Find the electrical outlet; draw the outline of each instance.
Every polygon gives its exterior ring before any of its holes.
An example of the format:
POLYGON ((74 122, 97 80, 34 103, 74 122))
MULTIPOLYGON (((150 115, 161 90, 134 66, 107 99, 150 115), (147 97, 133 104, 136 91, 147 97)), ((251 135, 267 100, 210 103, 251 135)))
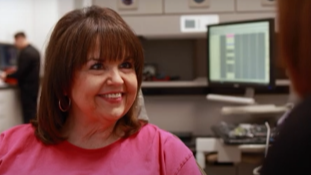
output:
POLYGON ((261 0, 262 5, 265 6, 274 6, 276 4, 276 0, 261 0))
POLYGON ((205 8, 209 7, 210 4, 209 3, 210 0, 188 0, 188 4, 190 8, 205 8))
POLYGON ((138 8, 138 0, 117 0, 117 6, 118 10, 134 10, 138 8))

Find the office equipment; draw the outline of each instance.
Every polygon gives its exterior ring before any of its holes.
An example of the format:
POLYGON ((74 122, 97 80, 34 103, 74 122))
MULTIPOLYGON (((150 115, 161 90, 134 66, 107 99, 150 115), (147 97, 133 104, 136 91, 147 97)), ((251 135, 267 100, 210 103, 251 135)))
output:
MULTIPOLYGON (((266 122, 265 124, 268 130, 267 135, 266 143, 265 152, 265 157, 267 157, 269 146, 270 140, 270 136, 271 132, 270 125, 266 122)), ((256 167, 253 171, 253 174, 256 175, 260 175, 260 173, 262 166, 258 166, 260 167, 256 167)))
POLYGON ((275 134, 277 133, 275 129, 271 129, 266 126, 266 124, 237 124, 239 125, 224 123, 226 122, 223 122, 219 124, 212 127, 213 132, 219 137, 222 139, 225 144, 231 145, 252 144, 266 144, 267 142, 267 136, 271 136, 268 138, 270 138, 268 143, 273 142, 275 134))
POLYGON ((230 162, 231 163, 237 164, 241 162, 242 158, 242 153, 263 153, 265 150, 265 145, 263 144, 257 144, 235 145, 229 145, 223 144, 223 143, 222 139, 205 137, 200 137, 196 138, 196 159, 202 168, 205 168, 206 162, 206 153, 213 153, 217 152, 217 162, 226 163, 230 162))
POLYGON ((0 70, 6 70, 4 69, 16 66, 17 62, 18 51, 15 46, 10 44, 6 44, 0 43, 0 70))
MULTIPOLYGON (((273 66, 272 62, 273 54, 274 19, 260 19, 262 20, 233 22, 229 23, 214 24, 208 26, 207 36, 208 40, 207 45, 208 81, 209 87, 219 87, 246 88, 245 97, 239 97, 241 98, 245 98, 245 104, 250 104, 254 95, 256 88, 273 88, 275 81, 273 74, 273 66)), ((223 96, 222 100, 231 99, 227 96, 223 96)), ((238 99, 237 102, 239 103, 244 100, 238 99)), ((209 95, 208 98, 212 98, 209 95)))

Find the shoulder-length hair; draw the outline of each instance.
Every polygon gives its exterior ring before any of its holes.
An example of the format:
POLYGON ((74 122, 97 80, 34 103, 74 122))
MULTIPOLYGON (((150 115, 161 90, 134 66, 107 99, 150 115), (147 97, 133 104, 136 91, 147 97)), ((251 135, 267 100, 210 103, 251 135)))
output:
POLYGON ((283 64, 288 73, 293 85, 294 89, 299 96, 303 98, 311 94, 311 0, 301 0, 297 1, 289 0, 279 0, 278 3, 279 32, 279 47, 280 57, 283 64))
MULTIPOLYGON (((141 43, 129 27, 116 12, 108 8, 104 8, 93 6, 87 8, 71 11, 60 19, 57 23, 52 33, 46 49, 44 77, 42 84, 42 88, 37 117, 32 123, 35 128, 35 134, 44 144, 54 144, 66 139, 62 133, 68 114, 59 110, 59 100, 66 101, 65 92, 70 92, 73 81, 74 72, 83 66, 87 61, 88 52, 92 52, 99 38, 100 52, 100 57, 108 61, 119 61, 130 58, 134 63, 135 70, 138 82, 138 89, 139 91, 142 79, 142 71, 144 58, 141 43)), ((114 130, 121 129, 125 132, 124 138, 140 130, 141 123, 136 116, 135 108, 137 101, 137 97, 135 102, 127 113, 122 118, 118 120, 114 130)))

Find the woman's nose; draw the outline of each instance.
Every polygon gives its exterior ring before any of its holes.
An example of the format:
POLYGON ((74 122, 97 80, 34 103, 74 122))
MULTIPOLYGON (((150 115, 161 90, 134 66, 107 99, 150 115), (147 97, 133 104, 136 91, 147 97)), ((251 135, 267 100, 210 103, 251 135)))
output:
POLYGON ((114 67, 109 70, 109 74, 107 82, 110 85, 122 85, 124 82, 122 78, 120 70, 119 71, 118 67, 114 67))

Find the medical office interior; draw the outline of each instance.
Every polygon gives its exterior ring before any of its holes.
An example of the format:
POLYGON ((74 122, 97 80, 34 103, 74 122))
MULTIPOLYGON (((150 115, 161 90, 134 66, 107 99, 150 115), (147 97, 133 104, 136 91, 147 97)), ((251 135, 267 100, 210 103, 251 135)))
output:
MULTIPOLYGON (((40 51, 41 57, 41 69, 40 78, 44 79, 43 68, 45 47, 54 25, 66 13, 74 9, 94 5, 108 7, 119 13, 139 38, 144 48, 145 59, 144 74, 142 88, 146 111, 150 122, 178 136, 193 152, 199 165, 203 168, 208 175, 243 175, 258 174, 256 171, 264 159, 269 144, 273 144, 273 135, 276 134, 275 128, 295 102, 295 94, 291 91, 290 84, 285 71, 278 62, 276 39, 277 37, 276 0, 8 0, 0 0, 0 70, 16 67, 17 53, 14 49, 14 33, 21 31, 25 32, 30 43, 40 51)), ((18 86, 14 82, 5 82, 0 79, 0 132, 22 123, 20 103, 18 97, 18 86)))

